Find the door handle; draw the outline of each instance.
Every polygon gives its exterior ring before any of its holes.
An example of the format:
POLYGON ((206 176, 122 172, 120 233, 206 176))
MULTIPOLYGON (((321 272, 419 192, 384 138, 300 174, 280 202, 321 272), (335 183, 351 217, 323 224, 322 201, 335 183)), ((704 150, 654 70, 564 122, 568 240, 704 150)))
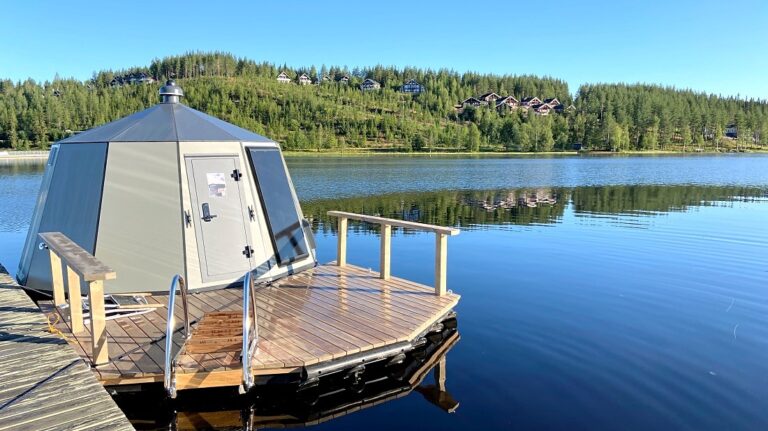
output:
POLYGON ((217 215, 213 214, 210 213, 209 203, 203 203, 202 206, 202 220, 206 222, 210 222, 212 219, 217 217, 217 215))

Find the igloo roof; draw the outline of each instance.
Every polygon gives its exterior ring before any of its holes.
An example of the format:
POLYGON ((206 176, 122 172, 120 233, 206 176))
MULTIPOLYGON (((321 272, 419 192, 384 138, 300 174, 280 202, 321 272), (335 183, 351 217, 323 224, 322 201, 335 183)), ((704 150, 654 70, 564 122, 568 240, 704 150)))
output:
POLYGON ((178 103, 179 97, 184 93, 170 81, 160 91, 164 102, 134 114, 61 140, 60 144, 107 142, 156 142, 201 141, 226 141, 271 142, 270 139, 178 103))

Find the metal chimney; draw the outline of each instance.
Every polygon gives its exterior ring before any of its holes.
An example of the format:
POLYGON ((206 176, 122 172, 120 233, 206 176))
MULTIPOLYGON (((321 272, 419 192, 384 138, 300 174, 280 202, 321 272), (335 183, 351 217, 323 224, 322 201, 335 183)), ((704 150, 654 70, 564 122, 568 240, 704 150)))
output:
POLYGON ((161 103, 179 103, 180 98, 184 96, 183 90, 174 83, 176 82, 172 80, 168 80, 164 86, 160 88, 159 93, 161 97, 161 103))

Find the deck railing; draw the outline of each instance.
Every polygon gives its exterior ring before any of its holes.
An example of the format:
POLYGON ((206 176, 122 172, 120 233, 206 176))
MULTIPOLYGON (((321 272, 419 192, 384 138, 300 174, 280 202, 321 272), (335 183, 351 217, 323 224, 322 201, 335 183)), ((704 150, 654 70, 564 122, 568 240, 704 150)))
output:
POLYGON ((44 245, 49 251, 54 305, 59 309, 68 304, 70 326, 74 335, 85 332, 81 294, 81 282, 87 283, 92 347, 92 361, 94 365, 101 365, 109 362, 107 339, 103 281, 116 278, 116 272, 83 249, 62 233, 58 232, 39 233, 44 245), (65 296, 63 277, 65 271, 67 275, 68 295, 65 296))
POLYGON ((251 270, 245 274, 243 284, 243 296, 242 345, 241 357, 242 373, 242 384, 240 388, 240 393, 245 393, 253 387, 254 383, 253 375, 251 373, 251 362, 257 348, 258 342, 258 327, 257 312, 253 278, 251 270))
POLYGON ((447 258, 447 237, 460 234, 459 229, 367 215, 338 211, 328 211, 329 216, 338 218, 338 233, 337 266, 346 266, 347 246, 347 234, 348 220, 355 220, 381 225, 380 264, 380 279, 389 280, 391 276, 391 231, 393 226, 427 232, 432 232, 436 234, 435 261, 435 295, 444 296, 446 292, 447 258))
POLYGON ((173 334, 175 331, 175 300, 177 290, 181 292, 184 317, 184 339, 185 343, 191 337, 188 304, 188 290, 184 278, 180 275, 175 275, 172 280, 169 292, 167 311, 164 370, 164 386, 167 394, 172 398, 176 398, 175 375, 175 370, 180 349, 172 356, 173 344, 173 334))

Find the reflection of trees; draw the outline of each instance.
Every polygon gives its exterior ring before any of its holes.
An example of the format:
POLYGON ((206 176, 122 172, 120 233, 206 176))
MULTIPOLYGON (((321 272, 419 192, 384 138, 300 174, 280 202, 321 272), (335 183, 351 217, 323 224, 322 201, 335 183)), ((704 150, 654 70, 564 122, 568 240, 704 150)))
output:
POLYGON ((575 212, 618 214, 661 213, 686 210, 691 206, 708 206, 740 199, 753 199, 768 196, 767 190, 758 188, 711 186, 610 186, 575 188, 570 191, 570 198, 575 212))
MULTIPOLYGON (((684 211, 693 206, 707 206, 742 199, 754 199, 768 196, 765 189, 741 187, 697 186, 637 186, 607 186, 595 187, 520 189, 477 191, 445 191, 418 193, 403 193, 355 198, 311 201, 302 204, 305 216, 313 221, 313 229, 321 231, 335 231, 335 222, 325 214, 330 210, 338 210, 368 214, 433 224, 471 228, 507 224, 524 225, 557 223, 564 213, 566 206, 570 204, 575 212, 592 213, 651 215, 675 211, 684 211)), ((362 231, 377 231, 377 226, 350 223, 350 228, 362 231)))

